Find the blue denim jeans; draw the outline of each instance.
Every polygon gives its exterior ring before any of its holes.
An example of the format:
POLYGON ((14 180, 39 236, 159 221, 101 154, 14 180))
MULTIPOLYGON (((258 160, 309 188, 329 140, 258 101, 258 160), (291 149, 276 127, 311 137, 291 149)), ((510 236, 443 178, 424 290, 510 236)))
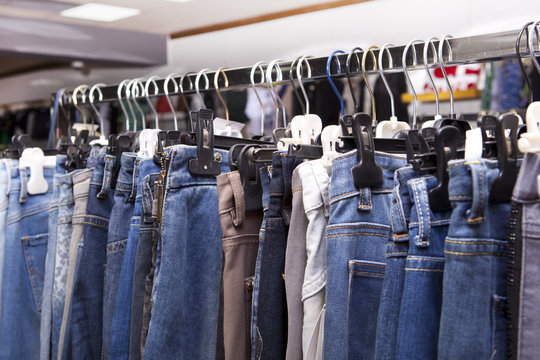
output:
POLYGON ((44 176, 49 186, 47 193, 36 195, 27 194, 27 184, 31 174, 29 169, 20 169, 12 167, 11 172, 9 201, 6 225, 6 239, 3 280, 2 303, 0 327, 0 359, 37 359, 40 355, 40 327, 42 300, 44 286, 45 264, 47 252, 49 203, 52 196, 55 168, 43 168, 44 176))
MULTIPOLYGON (((215 359, 216 351, 222 260, 222 234, 219 219, 216 177, 193 175, 188 171, 189 161, 197 156, 197 147, 178 145, 167 149, 168 169, 162 210, 161 233, 161 253, 159 270, 156 274, 152 292, 153 308, 144 353, 144 359, 161 359, 165 358, 188 359, 215 359)), ((222 155, 221 168, 222 173, 228 172, 228 152, 217 150, 222 155)))
POLYGON ((406 158, 399 156, 382 153, 376 153, 376 163, 383 168, 383 184, 377 188, 355 188, 350 169, 357 163, 356 150, 333 159, 330 198, 330 213, 326 236, 327 244, 327 272, 326 311, 324 327, 324 358, 329 359, 373 359, 375 355, 375 343, 378 312, 385 271, 387 242, 391 231, 391 196, 394 186, 394 174, 395 170, 406 165, 406 158))
POLYGON ((411 165, 395 170, 394 177, 394 186, 391 196, 391 236, 387 239, 386 258, 386 267, 377 322, 376 345, 375 359, 394 360, 396 356, 396 346, 398 334, 398 327, 405 275, 405 266, 409 245, 409 225, 412 202, 407 184, 409 180, 419 177, 420 173, 414 171, 411 165))
POLYGON ((137 159, 134 168, 133 177, 136 190, 136 198, 135 202, 124 255, 118 282, 117 292, 112 325, 111 336, 110 358, 115 359, 129 359, 129 353, 131 314, 132 287, 133 283, 134 266, 138 243, 142 212, 142 198, 143 180, 148 174, 159 172, 161 168, 151 159, 145 160, 137 159))
POLYGON ((251 360, 260 359, 260 352, 257 354, 258 343, 260 346, 260 335, 257 330, 258 310, 261 267, 263 245, 265 236, 266 220, 270 199, 270 184, 272 173, 272 166, 261 167, 259 173, 260 175, 261 185, 263 192, 262 198, 263 212, 263 219, 259 235, 259 245, 257 254, 257 258, 255 266, 255 273, 253 279, 252 306, 251 311, 251 360))
POLYGON ((114 188, 111 188, 115 157, 107 154, 103 150, 96 160, 96 165, 91 177, 88 195, 88 200, 84 225, 82 251, 78 267, 72 299, 71 336, 72 352, 80 358, 91 359, 100 359, 102 346, 103 294, 104 274, 106 258, 107 238, 109 226, 109 218, 114 201, 114 188))
MULTIPOLYGON (((0 162, 0 312, 1 310, 1 293, 3 277, 4 260, 6 241, 6 223, 7 213, 9 198, 8 199, 9 184, 8 179, 10 179, 10 174, 12 163, 12 159, 2 159, 0 162)), ((1 312, 0 314, 0 320, 1 318, 1 312)))
POLYGON ((406 260, 404 285, 399 320, 396 359, 437 359, 437 347, 441 307, 444 266, 444 245, 450 219, 451 211, 437 212, 430 211, 428 192, 437 185, 437 178, 433 176, 423 176, 408 181, 409 192, 413 206, 411 210, 409 229, 409 250, 406 260))
POLYGON ((447 237, 445 243, 445 252, 446 260, 443 284, 443 297, 438 348, 438 359, 506 359, 506 323, 505 319, 506 297, 506 270, 508 223, 511 204, 503 202, 499 203, 489 201, 489 192, 494 180, 499 173, 496 161, 483 159, 478 161, 449 161, 449 195, 453 208, 447 237))
POLYGON ((288 229, 292 208, 291 202, 292 198, 291 181, 293 169, 299 164, 300 160, 288 156, 284 153, 278 152, 273 154, 272 169, 272 178, 270 182, 270 200, 266 218, 265 237, 261 260, 258 301, 257 332, 260 337, 260 347, 255 353, 260 354, 262 359, 280 359, 285 357, 287 340, 287 310, 285 292, 285 285, 283 277, 288 229))
POLYGON ((110 215, 109 229, 107 243, 107 249, 103 296, 103 326, 102 359, 109 359, 112 330, 113 317, 119 280, 130 227, 130 220, 133 213, 135 203, 136 195, 138 167, 139 163, 136 153, 123 153, 121 159, 120 168, 116 183, 114 198, 114 203, 110 215))
POLYGON ((130 326, 129 355, 129 359, 141 359, 141 339, 143 320, 145 293, 146 282, 152 267, 152 255, 157 229, 156 219, 153 209, 156 197, 155 184, 160 174, 158 173, 148 175, 143 178, 141 190, 142 213, 135 259, 133 274, 131 309, 131 322, 130 326))

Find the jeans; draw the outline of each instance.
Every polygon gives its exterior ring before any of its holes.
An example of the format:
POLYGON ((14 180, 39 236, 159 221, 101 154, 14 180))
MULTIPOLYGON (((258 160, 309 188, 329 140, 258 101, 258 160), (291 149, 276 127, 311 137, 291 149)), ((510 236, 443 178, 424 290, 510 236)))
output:
MULTIPOLYGON (((222 232, 219 223, 218 200, 215 176, 192 175, 188 170, 189 160, 197 157, 197 147, 178 145, 168 148, 166 155, 169 163, 163 201, 161 228, 161 256, 157 265, 152 294, 153 306, 144 352, 144 358, 151 359, 175 358, 180 359, 214 359, 216 351, 222 260, 222 232)), ((221 173, 228 172, 228 153, 220 150, 214 150, 221 154, 221 173)))
POLYGON ((449 196, 453 209, 447 237, 445 241, 445 252, 446 260, 443 283, 443 296, 438 349, 438 359, 506 359, 505 313, 506 303, 506 267, 508 223, 511 203, 489 201, 489 190, 499 172, 496 161, 482 159, 478 161, 449 161, 449 196))
POLYGON ((537 186, 537 177, 540 172, 540 155, 535 153, 526 153, 523 162, 513 193, 513 200, 512 215, 508 240, 510 249, 511 258, 508 265, 508 303, 510 311, 508 315, 510 346, 508 350, 509 358, 516 359, 537 359, 540 353, 540 345, 538 341, 538 334, 540 330, 540 317, 538 313, 538 305, 540 301, 539 285, 540 281, 540 266, 538 260, 540 253, 539 239, 540 235, 540 199, 537 186))
POLYGON ((156 165, 152 159, 145 160, 137 159, 134 169, 133 178, 134 180, 133 184, 136 188, 136 198, 123 259, 120 271, 112 325, 111 338, 110 358, 115 359, 129 359, 129 354, 132 290, 134 271, 134 266, 138 243, 142 212, 142 196, 143 180, 148 174, 159 172, 160 168, 156 165))
POLYGON ((264 245, 262 251, 259 287, 257 330, 260 335, 261 359, 281 359, 285 357, 287 338, 287 312, 285 292, 285 286, 283 278, 287 237, 292 207, 291 203, 292 199, 291 180, 293 170, 301 161, 276 151, 273 155, 272 168, 272 178, 270 182, 270 201, 266 219, 264 245))
POLYGON ((292 211, 285 255, 284 274, 287 309, 288 328, 286 354, 286 359, 302 359, 302 334, 304 310, 302 299, 302 287, 304 280, 304 273, 306 266, 307 257, 306 246, 306 234, 308 223, 304 209, 302 182, 299 173, 300 167, 304 164, 300 164, 293 172, 291 181, 292 191, 292 211))
POLYGON ((376 153, 376 163, 383 168, 383 185, 376 188, 355 188, 350 169, 357 163, 356 150, 337 157, 333 160, 330 196, 330 213, 326 236, 327 246, 327 265, 326 310, 324 328, 324 359, 373 359, 375 355, 375 343, 378 312, 385 271, 387 241, 391 230, 391 196, 394 185, 393 181, 395 170, 406 165, 405 157, 382 153, 376 153))
POLYGON ((31 174, 29 169, 20 169, 13 166, 10 171, 11 176, 10 183, 9 201, 6 224, 6 240, 3 279, 2 303, 0 329, 0 359, 37 359, 40 355, 40 327, 42 300, 44 286, 45 264, 47 253, 49 202, 52 196, 55 169, 46 167, 42 170, 49 187, 45 194, 31 195, 27 193, 27 184, 31 174))
POLYGON ((96 160, 96 166, 92 174, 90 182, 83 235, 84 240, 76 277, 72 300, 71 333, 72 352, 79 358, 92 359, 97 359, 101 358, 102 336, 103 304, 103 294, 104 274, 106 258, 107 238, 109 226, 109 218, 114 201, 114 188, 111 188, 115 160, 115 156, 107 155, 103 150, 96 160))
POLYGON ((441 307, 444 266, 444 248, 445 238, 447 234, 451 211, 433 212, 429 206, 428 191, 437 185, 437 178, 433 176, 424 176, 408 181, 409 192, 413 205, 411 212, 409 228, 409 251, 406 259, 402 301, 399 319, 396 359, 437 359, 437 347, 441 307))
MULTIPOLYGON (((10 174, 12 163, 12 159, 1 159, 0 162, 0 312, 1 310, 1 294, 3 273, 4 263, 4 259, 6 243, 6 221, 9 198, 8 199, 9 184, 10 174)), ((0 320, 1 318, 1 312, 0 314, 0 320)))
POLYGON ((259 239, 258 233, 260 229, 263 214, 262 210, 246 211, 245 206, 244 193, 239 171, 235 171, 217 176, 217 189, 219 200, 219 211, 221 228, 223 233, 223 301, 224 309, 223 330, 225 359, 248 359, 250 355, 250 343, 249 338, 251 304, 247 304, 247 288, 251 285, 247 284, 254 275, 259 239))
POLYGON ((326 168, 319 159, 301 164, 297 169, 302 183, 303 206, 308 222, 306 232, 306 264, 304 272, 304 278, 302 286, 303 316, 302 345, 304 357, 305 357, 312 342, 322 344, 323 339, 319 337, 319 332, 314 332, 325 301, 325 295, 327 271, 326 246, 326 227, 328 223, 329 209, 330 174, 331 170, 326 168))
POLYGON ((270 182, 272 174, 271 166, 261 167, 259 172, 263 193, 262 197, 263 213, 263 220, 259 234, 259 246, 257 252, 257 258, 255 268, 255 273, 253 280, 251 310, 251 360, 260 359, 260 350, 258 353, 256 349, 260 349, 260 335, 257 329, 259 293, 261 274, 261 270, 262 252, 264 243, 266 220, 270 199, 270 182))
POLYGON ((130 342, 129 359, 138 359, 142 358, 141 347, 141 338, 143 322, 143 316, 146 282, 151 270, 153 254, 154 242, 157 231, 156 220, 153 210, 156 197, 155 183, 158 179, 160 173, 156 173, 145 176, 142 181, 141 193, 142 207, 142 213, 135 259, 134 265, 132 289, 130 334, 130 342))
POLYGON ((136 153, 123 153, 121 159, 121 164, 116 184, 114 198, 114 203, 110 215, 104 283, 103 294, 103 328, 102 359, 109 359, 112 331, 113 316, 115 307, 115 303, 121 269, 130 227, 130 221, 134 208, 138 176, 139 164, 136 153))

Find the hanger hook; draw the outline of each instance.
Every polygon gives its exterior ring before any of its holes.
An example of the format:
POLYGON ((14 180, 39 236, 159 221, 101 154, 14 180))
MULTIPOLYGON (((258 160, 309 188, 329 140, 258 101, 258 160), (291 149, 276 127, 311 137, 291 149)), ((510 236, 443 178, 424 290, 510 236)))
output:
POLYGON ((122 100, 122 89, 128 84, 130 80, 129 79, 125 79, 118 85, 117 92, 117 97, 122 111, 125 118, 126 131, 129 131, 129 116, 125 107, 122 100))
POLYGON ((312 56, 306 55, 301 57, 298 61, 296 68, 297 77, 299 84, 300 87, 305 100, 305 115, 308 115, 310 112, 310 105, 306 90, 303 84, 302 79, 302 75, 303 71, 302 67, 302 63, 306 63, 308 70, 307 77, 311 79, 311 66, 307 60, 307 59, 311 57, 312 56))
POLYGON ((346 68, 347 80, 353 101, 355 112, 360 112, 360 108, 359 110, 360 104, 360 95, 359 93, 358 102, 355 96, 351 79, 350 63, 353 55, 355 55, 357 61, 358 67, 358 72, 360 69, 360 59, 358 55, 358 53, 360 53, 364 51, 361 47, 354 47, 348 55, 346 61, 346 68))
MULTIPOLYGON (((126 99, 128 103, 128 108, 131 115, 132 121, 133 119, 133 131, 137 131, 137 119, 133 106, 131 99, 132 95, 132 88, 134 83, 136 79, 131 79, 128 83, 125 88, 126 99)), ((129 127, 127 130, 129 131, 129 127)))
POLYGON ((378 62, 379 72, 382 80, 388 93, 390 98, 391 108, 391 113, 393 118, 395 118, 395 105, 394 96, 392 91, 384 74, 383 60, 385 53, 388 55, 388 67, 389 69, 393 67, 393 61, 391 53, 388 48, 395 45, 387 43, 382 46, 379 52, 378 57, 378 62))
POLYGON ((534 41, 533 35, 533 31, 536 38, 540 45, 540 40, 538 31, 537 27, 540 23, 540 21, 535 21, 529 31, 528 38, 527 38, 529 50, 533 62, 535 67, 540 74, 540 65, 534 54, 535 54, 534 41))
POLYGON ((410 78, 407 69, 407 55, 409 51, 410 47, 413 47, 413 62, 412 66, 417 65, 417 60, 416 51, 414 48, 414 44, 420 44, 425 42, 421 40, 411 40, 405 47, 402 56, 402 65, 405 76, 408 84, 413 94, 413 111, 412 124, 411 129, 417 129, 417 94, 410 78))
POLYGON ((206 104, 205 106, 204 100, 200 92, 199 85, 200 78, 203 74, 205 78, 205 88, 202 90, 208 90, 210 85, 209 84, 209 79, 206 73, 207 72, 211 71, 210 69, 206 68, 203 69, 197 73, 195 80, 195 87, 196 93, 200 99, 201 103, 203 109, 206 109, 206 104))
POLYGON ((171 101, 169 94, 169 82, 172 81, 173 85, 173 93, 177 93, 179 88, 177 83, 175 79, 173 79, 179 75, 175 73, 170 73, 165 79, 163 84, 163 88, 166 100, 171 110, 173 116, 174 124, 175 131, 178 131, 178 127, 177 120, 176 111, 171 101))
POLYGON ((279 109, 281 108, 282 112, 283 122, 283 127, 286 127, 287 125, 286 113, 284 105, 279 95, 275 89, 273 85, 272 73, 274 68, 276 69, 276 82, 283 82, 283 76, 281 68, 278 62, 281 60, 275 59, 270 62, 267 67, 265 76, 267 85, 268 85, 270 93, 276 108, 276 128, 277 128, 279 116, 279 109))
POLYGON ((526 50, 530 52, 529 43, 529 36, 528 27, 533 24, 533 22, 529 22, 524 25, 521 29, 519 34, 516 40, 515 49, 516 54, 517 58, 519 64, 523 75, 527 83, 528 89, 528 99, 531 104, 534 100, 534 95, 532 89, 532 84, 527 72, 523 63, 521 53, 520 51, 521 39, 524 32, 526 35, 526 50))
POLYGON ((301 57, 297 57, 295 60, 294 59, 290 65, 289 72, 289 81, 290 83, 296 98, 301 108, 303 114, 307 113, 306 112, 304 101, 302 99, 294 82, 294 67, 300 59, 303 56, 299 56, 301 57))
POLYGON ((184 83, 184 79, 187 78, 189 82, 189 87, 188 91, 193 91, 194 88, 193 83, 189 76, 190 74, 195 75, 195 73, 191 72, 189 72, 184 75, 181 76, 179 83, 179 87, 181 95, 181 97, 188 112, 191 110, 189 105, 185 97, 183 85, 184 83))
POLYGON ((444 66, 444 60, 443 56, 444 52, 444 44, 446 44, 448 49, 448 62, 452 61, 453 56, 452 53, 452 49, 449 40, 454 38, 450 35, 446 35, 439 43, 438 55, 439 59, 439 63, 444 77, 446 82, 449 89, 450 101, 450 117, 455 119, 454 102, 454 96, 452 88, 444 66))
POLYGON ((264 70, 262 66, 264 63, 263 61, 259 61, 251 67, 250 78, 251 86, 255 94, 260 106, 261 122, 261 130, 260 135, 264 135, 264 124, 265 116, 264 105, 260 97, 256 88, 256 85, 264 85, 265 81, 264 70), (256 83, 255 80, 255 74, 256 70, 260 70, 261 74, 261 78, 260 82, 256 83))
POLYGON ((75 88, 72 94, 72 101, 75 107, 81 114, 83 119, 83 123, 87 125, 87 117, 86 113, 78 103, 78 94, 80 91, 81 95, 81 99, 84 104, 86 97, 86 91, 88 90, 89 86, 85 84, 81 85, 80 85, 75 88))
POLYGON ((144 112, 141 107, 137 100, 137 97, 141 96, 145 96, 145 91, 144 86, 142 82, 145 79, 141 78, 136 78, 132 86, 132 92, 131 90, 132 97, 134 104, 141 116, 142 124, 142 130, 146 129, 145 116, 144 112))
POLYGON ((429 49, 431 48, 433 55, 434 62, 433 65, 438 65, 438 57, 437 50, 434 44, 434 41, 439 41, 438 37, 430 37, 424 44, 423 50, 423 54, 424 66, 428 76, 428 78, 433 88, 435 96, 436 106, 436 113, 435 117, 436 119, 440 117, 440 109, 439 96, 437 88, 429 69, 429 65, 428 59, 429 49))
POLYGON ((334 92, 337 96, 339 100, 340 104, 341 112, 342 117, 344 114, 344 104, 343 99, 332 79, 331 68, 330 70, 332 61, 335 57, 337 61, 337 66, 338 72, 335 74, 337 75, 341 74, 341 67, 339 59, 339 57, 337 57, 337 54, 344 54, 344 51, 340 50, 336 50, 328 57, 326 65, 326 71, 328 80, 334 92))
POLYGON ((150 95, 149 90, 149 85, 153 83, 154 89, 153 97, 154 96, 158 96, 159 92, 158 86, 155 80, 158 79, 158 76, 151 76, 146 82, 144 88, 144 94, 147 102, 154 116, 155 122, 155 129, 159 129, 159 116, 152 102, 149 98, 150 95))
MULTIPOLYGON (((100 122, 100 130, 103 136, 104 136, 104 120, 101 114, 97 108, 94 103, 94 91, 98 90, 98 101, 103 101, 103 94, 101 90, 101 87, 107 86, 103 83, 100 83, 93 85, 90 89, 88 97, 91 106, 95 112, 100 122)), ((93 126, 92 131, 92 135, 95 135, 95 130, 93 126)))
POLYGON ((227 76, 224 70, 229 68, 225 67, 221 67, 216 70, 216 71, 214 75, 214 81, 213 81, 216 93, 225 110, 225 116, 227 121, 229 122, 230 120, 229 115, 229 111, 228 107, 219 90, 219 80, 220 74, 224 74, 223 75, 225 81, 224 84, 225 88, 229 88, 229 81, 227 76))
POLYGON ((372 71, 377 71, 377 60, 375 54, 373 50, 380 49, 376 46, 369 46, 363 54, 362 59, 362 75, 364 79, 367 89, 371 97, 372 109, 372 115, 373 120, 376 120, 376 115, 375 98, 371 87, 367 79, 366 70, 365 65, 366 67, 366 62, 367 54, 371 54, 373 63, 372 71))

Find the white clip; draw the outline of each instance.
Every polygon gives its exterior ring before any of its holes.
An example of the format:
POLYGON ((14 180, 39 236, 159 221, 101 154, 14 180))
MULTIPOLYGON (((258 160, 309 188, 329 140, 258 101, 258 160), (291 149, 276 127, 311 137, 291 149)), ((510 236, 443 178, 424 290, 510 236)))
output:
POLYGON ((90 143, 91 146, 99 145, 100 146, 107 146, 108 144, 108 139, 106 139, 104 135, 101 135, 99 138, 99 139, 92 140, 90 143))
POLYGON ((442 115, 438 114, 436 115, 435 116, 433 120, 431 120, 425 121, 422 125, 421 129, 423 129, 433 127, 436 121, 442 119, 442 115))
POLYGON ((230 123, 226 123, 224 127, 225 128, 215 134, 218 135, 231 137, 242 138, 243 136, 241 132, 235 129, 233 129, 230 123))
POLYGON ((312 144, 321 132, 322 128, 322 122, 319 116, 315 114, 309 114, 305 115, 297 115, 291 120, 290 125, 292 136, 291 138, 281 138, 277 146, 278 150, 283 151, 287 150, 289 144, 297 145, 302 144, 312 144))
POLYGON ((540 152, 540 130, 538 126, 540 119, 540 102, 533 102, 528 106, 526 114, 526 118, 527 132, 522 134, 518 142, 518 146, 520 151, 524 153, 527 152, 540 152))
POLYGON ((24 150, 20 160, 19 168, 21 169, 30 167, 30 178, 27 184, 27 190, 28 194, 33 195, 42 194, 47 192, 49 187, 48 183, 44 177, 43 170, 44 163, 45 157, 43 151, 39 148, 29 148, 24 150))
POLYGON ((137 156, 147 159, 153 158, 158 142, 158 137, 159 129, 145 129, 140 132, 139 137, 139 143, 140 149, 137 156))
POLYGON ((404 130, 408 130, 411 128, 407 122, 399 121, 396 116, 391 116, 389 121, 383 121, 379 122, 376 128, 376 135, 375 133, 376 138, 391 138, 400 131, 404 130))
POLYGON ((465 160, 477 160, 482 158, 483 148, 483 142, 481 128, 476 128, 466 131, 465 152, 465 160))
POLYGON ((335 125, 330 125, 325 127, 322 131, 321 136, 321 142, 323 151, 323 155, 321 158, 322 163, 326 168, 331 167, 331 160, 340 153, 337 150, 337 145, 343 145, 340 138, 342 135, 342 130, 341 126, 335 125))

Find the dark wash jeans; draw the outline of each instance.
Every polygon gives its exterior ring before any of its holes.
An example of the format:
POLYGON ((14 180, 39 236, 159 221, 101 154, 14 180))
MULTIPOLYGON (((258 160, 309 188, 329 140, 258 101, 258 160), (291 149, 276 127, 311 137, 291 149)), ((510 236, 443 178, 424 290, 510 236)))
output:
MULTIPOLYGON (((169 162, 162 212, 163 216, 161 227, 161 254, 159 267, 156 271, 152 293, 153 307, 144 352, 144 359, 215 359, 216 353, 222 263, 222 234, 219 218, 216 178, 212 176, 193 175, 188 171, 189 161, 197 156, 197 147, 179 145, 168 148, 167 155, 169 162)), ((221 173, 228 172, 228 152, 217 150, 222 155, 221 173)))
POLYGON ((409 245, 409 225, 412 202, 407 184, 409 180, 420 177, 420 173, 414 171, 411 165, 395 170, 394 177, 394 186, 391 196, 391 236, 387 239, 386 258, 386 267, 377 322, 376 345, 375 359, 394 360, 396 356, 396 346, 398 334, 398 327, 405 275, 405 266, 409 245))
POLYGON ((72 299, 71 330, 71 348, 73 354, 77 354, 77 358, 92 359, 100 359, 102 347, 103 295, 104 274, 106 258, 107 239, 110 213, 114 203, 114 188, 111 188, 115 157, 107 154, 103 151, 96 159, 96 165, 91 177, 88 195, 88 199, 83 234, 84 242, 78 267, 72 299))
POLYGON ((287 340, 287 310, 284 279, 283 278, 288 230, 292 208, 292 200, 291 179, 294 168, 299 164, 300 160, 290 157, 281 152, 273 153, 272 169, 272 178, 270 182, 270 195, 268 212, 266 217, 264 245, 262 251, 258 300, 257 331, 261 341, 257 345, 256 353, 260 355, 260 359, 281 359, 285 357, 287 340))
POLYGON ((327 241, 327 272, 326 309, 324 328, 324 359, 372 359, 375 355, 375 343, 378 312, 385 271, 387 241, 391 231, 391 196, 394 186, 394 174, 395 170, 406 165, 406 158, 399 156, 382 153, 376 153, 376 161, 383 169, 383 185, 376 188, 355 188, 350 169, 357 163, 356 150, 337 157, 333 160, 330 196, 330 214, 326 237, 327 241))
POLYGON ((438 184, 437 178, 433 176, 424 176, 408 181, 409 192, 413 205, 411 211, 409 227, 409 251, 406 259, 402 301, 399 320, 396 359, 437 359, 437 347, 442 297, 443 276, 445 260, 444 255, 444 246, 450 220, 451 211, 433 212, 430 208, 428 192, 438 184))
POLYGON ((477 161, 449 161, 449 195, 453 208, 447 237, 445 243, 445 252, 446 260, 443 284, 443 297, 438 349, 438 359, 506 359, 505 313, 506 305, 506 273, 508 225, 511 206, 509 202, 489 202, 489 192, 494 180, 500 173, 496 161, 482 159, 477 161))

